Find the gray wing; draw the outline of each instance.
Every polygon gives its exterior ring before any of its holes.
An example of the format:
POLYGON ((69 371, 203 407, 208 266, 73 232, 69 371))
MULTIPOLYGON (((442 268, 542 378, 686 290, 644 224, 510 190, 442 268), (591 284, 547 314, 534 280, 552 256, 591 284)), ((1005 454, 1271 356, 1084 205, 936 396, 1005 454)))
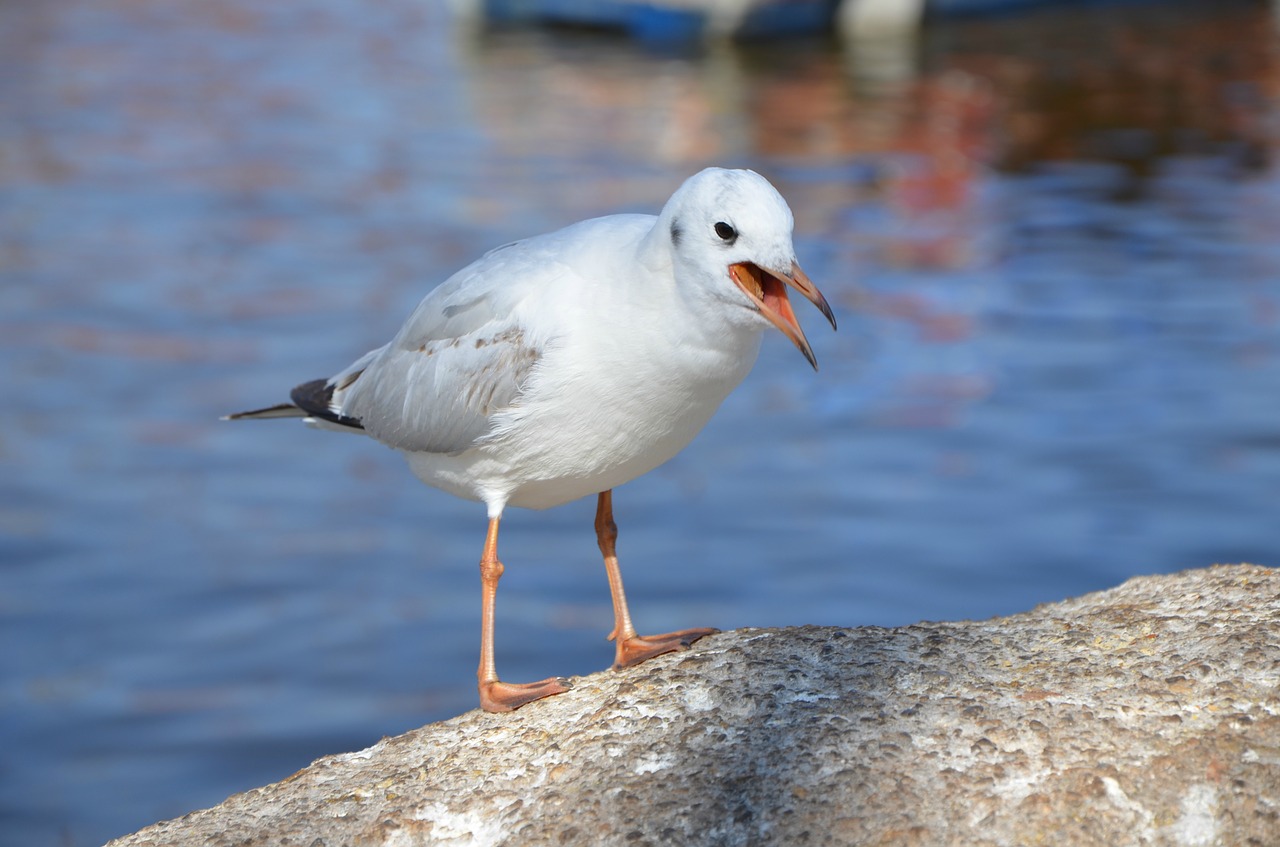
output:
POLYGON ((369 434, 396 449, 449 454, 466 451, 490 430, 491 416, 515 403, 539 358, 546 339, 535 339, 518 321, 519 304, 566 270, 535 244, 520 242, 492 252, 455 275, 425 297, 391 343, 363 357, 330 381, 334 388, 333 405, 335 412, 358 419, 369 434))

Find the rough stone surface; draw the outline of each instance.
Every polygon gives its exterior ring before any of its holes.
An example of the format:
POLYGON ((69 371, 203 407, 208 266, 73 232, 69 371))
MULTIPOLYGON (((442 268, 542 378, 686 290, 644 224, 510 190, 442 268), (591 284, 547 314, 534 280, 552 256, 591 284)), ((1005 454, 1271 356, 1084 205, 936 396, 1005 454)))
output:
POLYGON ((1133 579, 1118 588, 986 622, 924 623, 903 628, 740 630, 705 639, 688 652, 659 658, 629 671, 578 678, 574 691, 503 716, 472 712, 376 744, 361 752, 323 758, 288 779, 112 842, 113 847, 152 845, 670 845, 1280 845, 1280 571, 1244 565, 1133 579))

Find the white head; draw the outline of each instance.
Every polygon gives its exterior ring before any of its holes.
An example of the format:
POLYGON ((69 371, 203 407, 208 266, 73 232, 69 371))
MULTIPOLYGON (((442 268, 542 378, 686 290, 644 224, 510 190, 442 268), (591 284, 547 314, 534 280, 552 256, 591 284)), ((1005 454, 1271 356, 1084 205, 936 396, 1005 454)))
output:
POLYGON ((785 200, 770 183, 754 171, 708 168, 687 179, 664 206, 651 237, 667 240, 677 278, 697 287, 699 293, 727 309, 741 309, 746 320, 759 321, 762 328, 772 324, 789 337, 816 369, 816 360, 787 298, 786 287, 791 286, 816 305, 835 328, 835 320, 824 297, 798 266, 792 241, 793 216, 785 200))

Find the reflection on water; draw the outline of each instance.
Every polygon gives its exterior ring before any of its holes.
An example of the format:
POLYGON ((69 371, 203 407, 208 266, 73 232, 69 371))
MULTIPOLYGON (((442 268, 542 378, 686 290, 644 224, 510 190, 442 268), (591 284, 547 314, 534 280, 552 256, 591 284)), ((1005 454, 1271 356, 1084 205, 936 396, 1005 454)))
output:
MULTIPOLYGON (((0 615, 4 652, 0 818, 16 843, 87 845, 286 775, 310 760, 473 707, 482 513, 417 484, 395 456, 367 442, 288 426, 219 424, 223 412, 277 400, 291 384, 332 371, 386 338, 428 285, 492 245, 595 214, 656 208, 684 176, 707 163, 753 166, 771 176, 795 209, 799 257, 840 311, 840 333, 811 333, 822 370, 816 377, 783 338, 770 339, 755 372, 689 452, 616 493, 621 552, 638 624, 652 632, 694 625, 891 624, 1007 613, 1146 573, 1234 560, 1280 563, 1272 510, 1280 473, 1280 257, 1274 132, 1278 87, 1274 29, 1262 4, 1124 8, 937 24, 915 46, 801 41, 656 54, 596 32, 456 31, 441 8, 415 0, 289 4, 55 1, 7 6, 0 32, 0 372, 9 413, 0 441, 0 615)), ((609 606, 585 503, 509 517, 498 633, 501 671, 512 680, 591 671, 609 664, 609 606)))

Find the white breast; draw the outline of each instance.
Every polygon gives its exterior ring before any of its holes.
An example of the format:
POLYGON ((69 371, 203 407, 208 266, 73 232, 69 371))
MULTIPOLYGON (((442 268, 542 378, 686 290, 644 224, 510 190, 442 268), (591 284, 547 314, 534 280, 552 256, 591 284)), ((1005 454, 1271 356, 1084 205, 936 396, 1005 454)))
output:
POLYGON ((461 496, 491 503, 499 499, 524 508, 547 508, 622 485, 672 458, 700 431, 731 390, 739 384, 753 365, 761 342, 759 330, 724 327, 709 338, 702 332, 687 332, 671 319, 672 309, 654 303, 618 302, 601 307, 590 303, 578 313, 591 319, 561 314, 567 332, 547 345, 522 398, 513 408, 496 416, 494 433, 470 451, 454 456, 419 453, 407 455, 412 469, 423 481, 461 496))

